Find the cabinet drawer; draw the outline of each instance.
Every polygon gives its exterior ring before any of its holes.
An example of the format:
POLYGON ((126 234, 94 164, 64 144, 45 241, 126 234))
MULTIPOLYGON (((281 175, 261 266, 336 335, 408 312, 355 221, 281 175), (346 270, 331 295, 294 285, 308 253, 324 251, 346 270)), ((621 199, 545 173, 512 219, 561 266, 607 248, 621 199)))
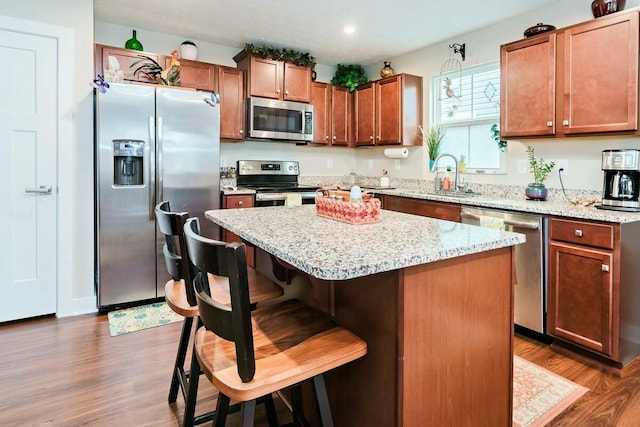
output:
POLYGON ((563 241, 583 245, 610 249, 614 249, 614 227, 613 225, 552 218, 550 220, 550 240, 563 241))
POLYGON ((246 195, 227 195, 223 197, 223 209, 245 208, 254 206, 254 194, 248 194, 246 195))

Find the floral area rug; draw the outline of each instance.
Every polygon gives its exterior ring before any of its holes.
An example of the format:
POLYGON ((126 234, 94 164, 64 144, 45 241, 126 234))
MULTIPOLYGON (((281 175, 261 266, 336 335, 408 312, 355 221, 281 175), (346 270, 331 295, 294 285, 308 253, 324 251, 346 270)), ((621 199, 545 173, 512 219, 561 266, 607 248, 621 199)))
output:
POLYGON ((109 328, 111 336, 116 336, 171 323, 182 321, 184 317, 175 313, 165 302, 159 302, 136 307, 123 309, 112 311, 108 313, 109 328))
POLYGON ((537 427, 544 426, 589 390, 550 371, 529 362, 515 355, 514 358, 513 411, 513 427, 537 427))

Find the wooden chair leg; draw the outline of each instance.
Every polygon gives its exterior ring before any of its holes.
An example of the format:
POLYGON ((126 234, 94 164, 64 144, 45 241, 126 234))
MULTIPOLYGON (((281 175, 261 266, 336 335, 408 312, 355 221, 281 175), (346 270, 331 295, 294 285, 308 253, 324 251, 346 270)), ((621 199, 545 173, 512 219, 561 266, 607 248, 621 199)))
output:
POLYGON ((184 388, 187 382, 188 374, 185 373, 184 366, 189 340, 191 333, 193 321, 193 317, 186 317, 184 320, 174 367, 168 400, 170 404, 176 402, 179 389, 182 387, 183 395, 187 395, 184 392, 184 388))
POLYGON ((215 417, 213 423, 213 427, 224 427, 226 423, 226 419, 229 411, 230 398, 226 396, 219 392, 218 397, 217 404, 215 413, 215 417))
POLYGON ((243 402, 241 406, 241 423, 242 427, 253 427, 254 425, 255 414, 256 404, 256 400, 250 400, 252 401, 243 402))
POLYGON ((324 376, 321 374, 313 377, 313 382, 317 400, 318 408, 320 414, 323 427, 333 427, 333 422, 324 379, 324 376))

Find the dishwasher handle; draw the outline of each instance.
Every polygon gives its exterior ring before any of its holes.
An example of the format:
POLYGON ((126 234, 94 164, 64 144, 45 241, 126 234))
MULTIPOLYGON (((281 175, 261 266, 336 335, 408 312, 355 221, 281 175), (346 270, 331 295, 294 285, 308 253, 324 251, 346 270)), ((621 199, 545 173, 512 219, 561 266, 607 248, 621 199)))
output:
MULTIPOLYGON (((534 230, 539 229, 539 222, 529 221, 520 221, 508 220, 504 219, 505 226, 510 226, 523 229, 530 229, 534 230)), ((461 213, 461 217, 472 219, 479 221, 481 216, 462 211, 461 213)))

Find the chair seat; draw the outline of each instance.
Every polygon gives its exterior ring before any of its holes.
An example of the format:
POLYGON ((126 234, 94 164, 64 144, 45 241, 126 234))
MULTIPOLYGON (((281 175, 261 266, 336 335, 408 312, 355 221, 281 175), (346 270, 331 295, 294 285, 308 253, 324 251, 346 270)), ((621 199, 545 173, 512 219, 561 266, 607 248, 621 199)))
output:
POLYGON ((365 342, 346 329, 337 325, 331 318, 296 301, 287 301, 282 303, 258 309, 252 312, 252 322, 256 368, 254 379, 247 383, 243 383, 237 373, 236 356, 234 343, 220 338, 203 327, 197 331, 195 340, 196 354, 204 373, 219 391, 233 400, 248 401, 281 389, 291 386, 366 355, 367 347, 365 342))
MULTIPOLYGON (((284 292, 283 288, 252 268, 247 269, 249 283, 250 303, 254 304, 282 296, 284 292)), ((178 281, 170 280, 165 285, 165 299, 169 307, 178 314, 187 317, 193 317, 198 316, 198 306, 190 306, 187 300, 185 286, 183 280, 178 281)), ((224 277, 209 275, 209 281, 211 289, 212 298, 217 302, 223 305, 230 307, 231 303, 229 290, 228 279, 224 277)))

